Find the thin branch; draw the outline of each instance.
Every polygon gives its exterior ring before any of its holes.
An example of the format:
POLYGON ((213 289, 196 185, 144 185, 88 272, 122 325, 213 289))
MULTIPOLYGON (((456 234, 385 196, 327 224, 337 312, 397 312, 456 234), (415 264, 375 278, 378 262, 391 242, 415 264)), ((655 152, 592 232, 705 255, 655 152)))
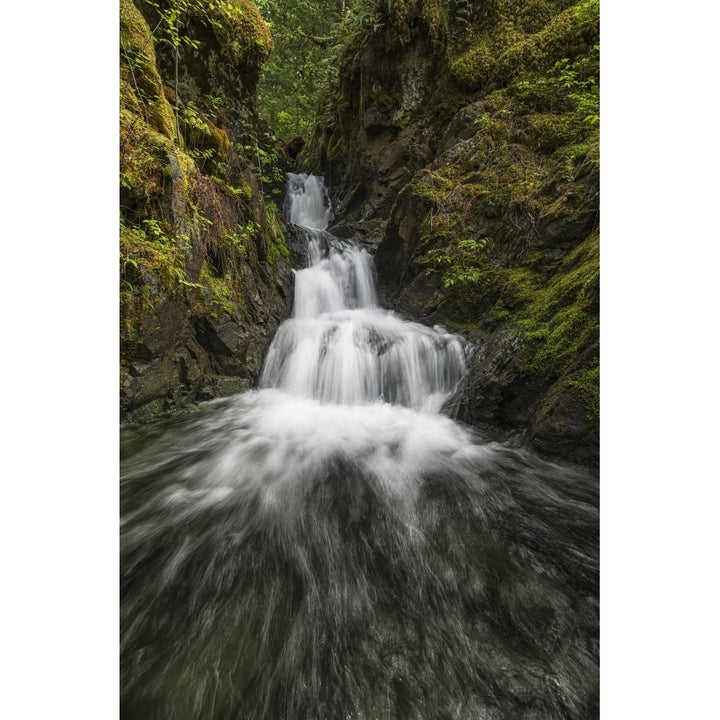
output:
POLYGON ((302 37, 310 41, 316 45, 320 47, 327 47, 334 41, 333 37, 314 36, 306 34, 302 30, 298 30, 298 34, 302 37))

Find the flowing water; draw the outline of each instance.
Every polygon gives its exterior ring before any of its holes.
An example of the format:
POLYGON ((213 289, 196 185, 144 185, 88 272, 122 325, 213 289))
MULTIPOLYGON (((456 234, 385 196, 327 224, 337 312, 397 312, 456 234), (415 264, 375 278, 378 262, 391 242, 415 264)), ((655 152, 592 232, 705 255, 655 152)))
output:
POLYGON ((298 720, 594 718, 598 716, 598 476, 541 460, 528 452, 488 441, 443 413, 464 373, 470 349, 454 334, 406 321, 378 306, 373 262, 366 250, 326 232, 332 211, 322 180, 314 176, 288 175, 287 216, 307 242, 309 266, 295 272, 294 311, 270 344, 258 390, 208 403, 190 416, 123 433, 121 468, 121 712, 122 718, 298 720))

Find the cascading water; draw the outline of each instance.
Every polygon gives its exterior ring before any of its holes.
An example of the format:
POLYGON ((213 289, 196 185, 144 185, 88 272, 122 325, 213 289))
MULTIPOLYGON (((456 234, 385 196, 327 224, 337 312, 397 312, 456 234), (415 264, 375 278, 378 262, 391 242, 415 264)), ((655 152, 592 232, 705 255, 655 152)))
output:
POLYGON ((296 271, 294 315, 281 326, 269 349, 258 390, 209 403, 193 415, 123 435, 121 467, 121 717, 169 719, 289 719, 590 718, 598 716, 598 521, 596 476, 544 461, 525 451, 490 442, 440 412, 466 369, 463 340, 442 330, 405 321, 378 307, 372 258, 363 250, 326 232, 333 210, 319 177, 289 175, 287 217, 307 239, 309 267, 296 271))
POLYGON ((378 307, 372 259, 367 252, 326 232, 330 209, 320 178, 290 174, 288 183, 289 220, 300 225, 308 242, 309 267, 295 273, 294 317, 281 326, 269 350, 261 382, 261 387, 276 387, 293 394, 316 398, 323 401, 353 405, 382 400, 417 409, 437 411, 465 372, 465 353, 460 339, 441 330, 403 321, 378 307))

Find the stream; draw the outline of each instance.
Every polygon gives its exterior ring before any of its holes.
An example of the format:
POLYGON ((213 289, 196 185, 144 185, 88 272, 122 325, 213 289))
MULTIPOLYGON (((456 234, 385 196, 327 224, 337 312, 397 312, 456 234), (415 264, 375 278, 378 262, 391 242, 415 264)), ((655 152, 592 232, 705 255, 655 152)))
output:
POLYGON ((452 399, 473 355, 462 336, 411 322, 379 306, 373 257, 357 244, 328 233, 333 208, 321 177, 289 174, 285 214, 307 243, 308 267, 296 270, 293 314, 275 333, 256 390, 205 403, 193 414, 122 432, 120 502, 120 717, 147 720, 289 720, 590 719, 599 715, 598 476, 593 473, 541 459, 531 452, 488 439, 452 419, 452 399))

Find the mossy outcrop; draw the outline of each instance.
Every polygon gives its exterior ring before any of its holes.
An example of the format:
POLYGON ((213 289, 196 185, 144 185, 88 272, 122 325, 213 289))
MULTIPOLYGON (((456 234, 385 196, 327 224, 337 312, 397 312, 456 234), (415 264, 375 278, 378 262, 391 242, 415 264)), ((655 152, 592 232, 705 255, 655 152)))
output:
POLYGON ((256 158, 267 155, 257 118, 255 88, 260 67, 272 46, 271 36, 252 1, 236 0, 211 6, 194 1, 153 3, 120 0, 120 268, 121 411, 123 420, 140 421, 181 409, 198 400, 238 391, 252 385, 261 367, 263 353, 272 333, 288 313, 293 288, 283 225, 276 204, 264 194, 256 158))
POLYGON ((599 460, 599 25, 598 0, 534 0, 523 4, 506 0, 478 3, 449 0, 406 0, 389 3, 376 2, 374 30, 354 38, 343 58, 338 82, 330 89, 316 131, 300 157, 314 170, 324 172, 347 232, 354 231, 377 246, 376 263, 388 302, 411 317, 462 331, 478 348, 459 401, 460 418, 470 422, 523 430, 526 440, 542 452, 590 464, 599 460))

